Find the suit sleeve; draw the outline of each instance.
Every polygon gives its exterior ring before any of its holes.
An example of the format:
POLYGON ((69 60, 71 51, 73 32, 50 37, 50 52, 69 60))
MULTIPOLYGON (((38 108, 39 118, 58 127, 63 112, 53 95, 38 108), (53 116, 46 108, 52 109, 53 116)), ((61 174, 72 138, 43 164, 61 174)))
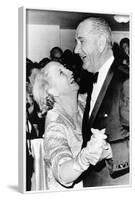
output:
POLYGON ((120 101, 120 120, 122 127, 123 127, 129 130, 129 79, 126 79, 128 80, 124 81, 121 92, 120 101))

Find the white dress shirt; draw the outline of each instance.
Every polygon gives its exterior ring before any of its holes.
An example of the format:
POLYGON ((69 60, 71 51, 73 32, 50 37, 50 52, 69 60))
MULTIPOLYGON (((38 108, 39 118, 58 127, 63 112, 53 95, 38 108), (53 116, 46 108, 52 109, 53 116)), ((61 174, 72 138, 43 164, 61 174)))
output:
POLYGON ((113 62, 114 58, 112 55, 104 64, 99 70, 98 73, 99 71, 97 82, 93 84, 93 90, 91 96, 91 100, 90 104, 91 102, 89 116, 91 115, 93 109, 99 94, 104 82, 110 67, 113 62))

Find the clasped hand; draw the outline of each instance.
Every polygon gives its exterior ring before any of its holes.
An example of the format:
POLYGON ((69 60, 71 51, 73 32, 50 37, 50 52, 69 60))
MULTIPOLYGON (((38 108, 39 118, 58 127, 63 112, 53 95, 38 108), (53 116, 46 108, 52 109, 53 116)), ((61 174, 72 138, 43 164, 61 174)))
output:
POLYGON ((91 129, 92 133, 93 133, 91 137, 90 141, 88 141, 87 145, 84 149, 83 147, 80 157, 81 155, 81 160, 83 164, 88 165, 93 164, 91 165, 95 165, 100 161, 104 159, 107 159, 112 158, 112 152, 110 144, 106 142, 107 135, 106 137, 105 133, 105 129, 100 130, 96 129, 91 129))

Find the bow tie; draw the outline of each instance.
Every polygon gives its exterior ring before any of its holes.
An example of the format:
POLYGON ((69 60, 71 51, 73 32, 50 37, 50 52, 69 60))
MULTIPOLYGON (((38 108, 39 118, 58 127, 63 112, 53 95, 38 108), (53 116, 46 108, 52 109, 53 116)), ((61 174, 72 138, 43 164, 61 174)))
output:
POLYGON ((98 76, 99 73, 97 71, 94 75, 93 73, 92 75, 91 79, 92 77, 92 82, 95 83, 97 82, 98 76))

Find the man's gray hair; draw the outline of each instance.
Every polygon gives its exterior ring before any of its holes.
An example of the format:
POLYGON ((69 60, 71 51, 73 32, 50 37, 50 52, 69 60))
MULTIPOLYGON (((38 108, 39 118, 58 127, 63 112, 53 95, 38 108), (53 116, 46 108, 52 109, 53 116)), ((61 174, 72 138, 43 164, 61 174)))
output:
POLYGON ((86 22, 90 23, 91 27, 90 31, 92 34, 92 32, 96 34, 104 34, 106 37, 107 41, 111 46, 112 44, 112 38, 111 29, 108 23, 102 18, 94 17, 90 17, 81 22, 86 22))

